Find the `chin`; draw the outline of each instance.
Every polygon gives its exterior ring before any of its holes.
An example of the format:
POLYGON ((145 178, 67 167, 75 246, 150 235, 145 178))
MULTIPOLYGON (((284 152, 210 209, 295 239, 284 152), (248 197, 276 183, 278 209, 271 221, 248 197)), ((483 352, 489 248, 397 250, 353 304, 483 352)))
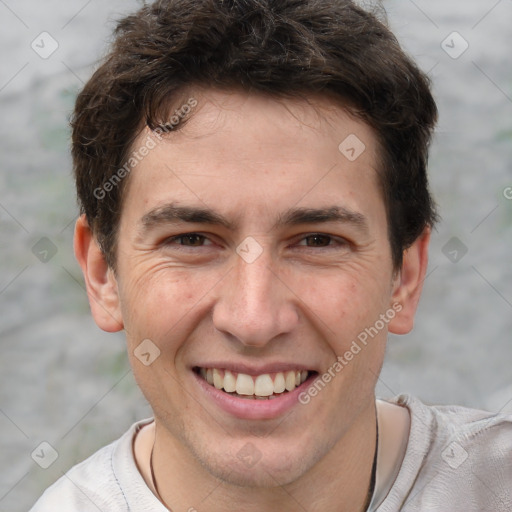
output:
POLYGON ((228 484, 239 487, 258 488, 274 488, 292 484, 298 480, 317 463, 321 456, 315 456, 310 443, 306 444, 291 442, 288 448, 283 440, 274 440, 258 438, 245 441, 227 439, 223 449, 219 449, 223 443, 218 443, 215 448, 210 449, 207 455, 204 450, 198 458, 205 469, 216 478, 228 484), (304 453, 307 446, 308 453, 304 453))

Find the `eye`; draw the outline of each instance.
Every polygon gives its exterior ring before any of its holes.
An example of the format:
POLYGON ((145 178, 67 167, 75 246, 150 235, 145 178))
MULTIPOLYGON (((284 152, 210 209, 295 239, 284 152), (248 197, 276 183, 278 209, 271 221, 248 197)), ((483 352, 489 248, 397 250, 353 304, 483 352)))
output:
POLYGON ((189 233, 176 236, 171 238, 165 243, 172 245, 178 245, 188 247, 201 247, 207 245, 211 245, 211 241, 203 235, 195 233, 189 233))
POLYGON ((305 237, 299 241, 298 245, 302 246, 313 247, 313 248, 317 247, 321 248, 323 247, 327 247, 331 246, 335 244, 340 244, 340 240, 336 240, 332 237, 328 235, 320 234, 312 234, 305 237))

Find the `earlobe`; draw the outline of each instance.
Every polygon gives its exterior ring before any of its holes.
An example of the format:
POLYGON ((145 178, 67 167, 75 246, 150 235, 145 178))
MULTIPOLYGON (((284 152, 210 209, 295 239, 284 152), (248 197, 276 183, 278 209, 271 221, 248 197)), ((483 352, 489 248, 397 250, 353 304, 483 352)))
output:
POLYGON ((114 274, 108 265, 84 214, 76 221, 74 241, 74 249, 76 258, 81 267, 84 276, 87 292, 92 314, 98 326, 108 332, 116 332, 123 329, 123 325, 119 299, 117 283, 114 274))
POLYGON ((414 323, 414 319, 423 286, 428 264, 428 248, 430 240, 431 231, 430 226, 423 231, 421 236, 404 252, 402 265, 400 270, 395 279, 394 288, 392 298, 392 303, 397 314, 389 324, 389 331, 395 334, 406 334, 412 330, 414 323), (401 304, 399 312, 397 304, 401 304))

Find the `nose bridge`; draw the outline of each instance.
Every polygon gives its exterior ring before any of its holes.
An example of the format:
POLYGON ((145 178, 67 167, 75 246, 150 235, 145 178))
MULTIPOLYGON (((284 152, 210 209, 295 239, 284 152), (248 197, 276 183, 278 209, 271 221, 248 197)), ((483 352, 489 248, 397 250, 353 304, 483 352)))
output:
POLYGON ((271 270, 270 263, 267 259, 262 257, 260 261, 256 261, 252 263, 239 262, 236 271, 236 292, 241 300, 240 305, 244 305, 247 309, 247 315, 267 312, 271 311, 271 303, 275 301, 276 297, 274 296, 277 292, 276 279, 275 273, 271 270))
POLYGON ((214 324, 217 329, 230 334, 246 345, 263 346, 277 336, 290 331, 297 321, 297 314, 282 284, 271 266, 272 262, 270 256, 262 255, 256 261, 248 262, 241 258, 237 258, 236 265, 224 283, 221 295, 214 311, 214 324))

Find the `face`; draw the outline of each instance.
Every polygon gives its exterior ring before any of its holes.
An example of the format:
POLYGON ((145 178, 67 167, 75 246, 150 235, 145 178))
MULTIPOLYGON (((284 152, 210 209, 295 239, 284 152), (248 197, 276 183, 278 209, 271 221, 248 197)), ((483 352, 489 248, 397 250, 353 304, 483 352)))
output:
MULTIPOLYGON (((119 230, 116 277, 110 275, 118 302, 111 308, 126 330, 130 358, 137 381, 154 410, 158 433, 184 457, 189 455, 211 474, 232 483, 270 486, 297 480, 355 432, 362 432, 373 408, 375 384, 382 364, 387 332, 401 316, 396 302, 400 283, 393 270, 384 203, 377 179, 378 146, 371 129, 328 100, 276 100, 257 95, 204 91, 195 95, 198 105, 185 126, 158 143, 132 172, 126 191, 119 230), (137 358, 142 340, 146 356, 146 366, 137 358)), ((146 141, 147 132, 139 137, 139 147, 146 141)))

